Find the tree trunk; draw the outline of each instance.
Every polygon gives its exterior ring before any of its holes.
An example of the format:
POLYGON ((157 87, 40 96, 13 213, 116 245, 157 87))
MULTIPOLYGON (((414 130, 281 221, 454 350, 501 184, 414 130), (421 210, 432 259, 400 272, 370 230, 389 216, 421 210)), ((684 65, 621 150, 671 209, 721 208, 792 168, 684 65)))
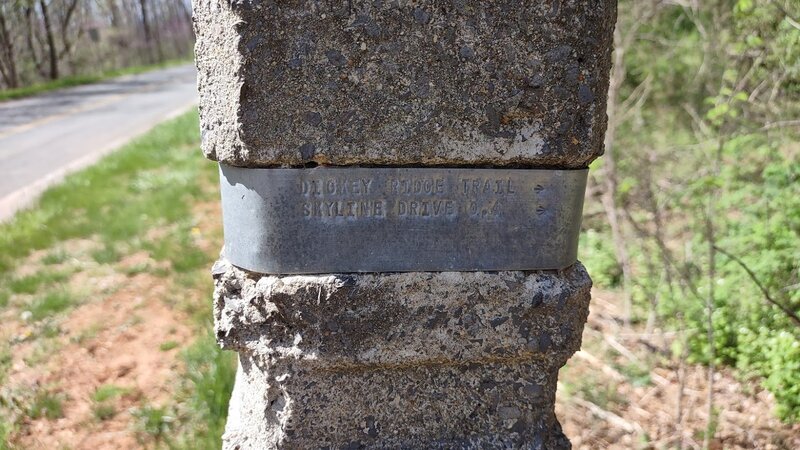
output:
POLYGON ((619 91, 625 79, 624 54, 627 48, 623 40, 619 27, 615 32, 615 47, 613 55, 613 64, 610 79, 607 108, 608 126, 604 141, 605 149, 603 164, 603 181, 605 189, 600 197, 605 210, 612 234, 612 238, 616 258, 621 267, 624 302, 623 319, 627 325, 630 321, 632 313, 631 283, 632 275, 631 265, 621 221, 616 198, 618 183, 614 145, 618 124, 619 91))
POLYGON ((111 24, 113 28, 117 29, 122 25, 120 17, 120 12, 119 7, 116 0, 108 0, 108 5, 111 17, 111 24))
POLYGON ((162 38, 160 34, 159 17, 162 17, 163 11, 161 9, 163 5, 160 5, 158 2, 152 5, 155 9, 153 14, 154 18, 154 23, 150 25, 152 26, 152 31, 156 48, 156 61, 161 62, 165 60, 162 42, 162 38))
POLYGON ((146 45, 148 62, 153 62, 152 51, 152 33, 148 17, 148 11, 147 0, 139 0, 140 9, 142 18, 142 22, 146 45))
POLYGON ((26 41, 31 55, 31 58, 40 76, 45 77, 47 76, 47 74, 42 61, 38 55, 34 41, 34 24, 33 17, 35 12, 33 4, 28 4, 24 12, 27 25, 26 41))
POLYGON ((12 38, 9 32, 5 15, 5 6, 0 6, 0 44, 3 48, 0 48, 0 72, 2 72, 2 76, 5 83, 8 88, 15 88, 19 86, 19 80, 16 65, 16 55, 12 38))
POLYGON ((185 3, 181 1, 175 3, 180 10, 182 16, 186 24, 188 25, 190 34, 192 31, 192 13, 191 9, 187 7, 185 3))
MULTIPOLYGON (((63 46, 63 50, 59 56, 69 55, 72 48, 73 43, 69 36, 69 26, 76 9, 78 5, 78 0, 72 0, 71 4, 67 8, 66 13, 63 19, 61 26, 61 34, 63 46)), ((80 37, 80 31, 77 37, 80 37)))
POLYGON ((47 4, 45 0, 40 0, 39 3, 42 13, 48 49, 49 71, 49 77, 51 80, 55 80, 59 78, 58 63, 58 58, 55 41, 47 7, 47 4))

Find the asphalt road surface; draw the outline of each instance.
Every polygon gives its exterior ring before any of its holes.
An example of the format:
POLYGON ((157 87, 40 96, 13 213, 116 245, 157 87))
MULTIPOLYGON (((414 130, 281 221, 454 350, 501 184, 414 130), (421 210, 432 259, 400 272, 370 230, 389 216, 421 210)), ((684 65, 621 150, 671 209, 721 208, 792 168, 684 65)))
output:
POLYGON ((0 103, 0 222, 7 220, 18 210, 32 204, 44 189, 62 179, 67 174, 91 164, 136 136, 147 131, 160 122, 186 111, 197 102, 195 68, 191 65, 184 65, 77 87, 55 91, 32 97, 0 103))

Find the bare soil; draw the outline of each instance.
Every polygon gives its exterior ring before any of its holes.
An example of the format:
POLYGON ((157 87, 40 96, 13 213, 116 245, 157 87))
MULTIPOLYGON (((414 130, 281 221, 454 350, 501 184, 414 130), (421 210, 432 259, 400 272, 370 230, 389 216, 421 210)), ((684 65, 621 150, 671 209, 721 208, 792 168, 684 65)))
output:
MULTIPOLYGON (((129 449, 153 446, 146 435, 137 432, 137 419, 131 412, 145 405, 163 405, 171 399, 178 388, 182 371, 179 350, 194 339, 190 323, 180 306, 186 303, 171 279, 144 273, 126 277, 126 270, 143 266, 162 267, 145 253, 134 253, 111 267, 98 267, 87 254, 99 246, 88 239, 63 244, 73 257, 62 265, 78 268, 69 282, 70 288, 85 295, 80 305, 51 325, 59 329, 56 337, 38 339, 43 330, 21 319, 19 307, 8 308, 0 317, 4 322, 0 337, 13 342, 11 371, 0 393, 13 401, 29 401, 31 394, 44 389, 62 398, 63 418, 24 418, 11 443, 23 449, 129 449), (106 384, 122 388, 124 393, 110 401, 116 414, 103 420, 97 417, 94 392, 106 384)), ((677 334, 656 330, 646 334, 641 326, 625 327, 619 318, 620 300, 615 292, 595 290, 582 348, 561 372, 556 413, 576 449, 701 448, 707 423, 707 368, 680 362, 669 349, 677 334)), ((754 381, 739 380, 728 370, 720 370, 714 376, 714 399, 717 427, 710 449, 800 449, 800 425, 783 424, 774 416, 774 398, 754 381)), ((196 245, 212 254, 219 248, 220 232, 218 203, 199 204, 192 210, 199 221, 192 233, 196 245)), ((20 274, 31 274, 45 267, 40 263, 46 252, 36 252, 20 268, 20 274)))
MULTIPOLYGON (((116 276, 111 277, 118 287, 112 294, 87 301, 72 311, 60 325, 60 332, 50 347, 56 350, 42 363, 28 365, 25 361, 37 348, 36 341, 24 342, 14 347, 14 363, 6 384, 15 392, 32 392, 43 389, 56 393, 62 399, 63 417, 52 420, 46 418, 26 419, 14 439, 14 444, 24 449, 50 449, 61 448, 86 449, 123 449, 142 448, 145 438, 136 432, 136 419, 130 412, 145 404, 161 405, 171 398, 177 385, 181 371, 179 350, 193 338, 186 318, 169 305, 171 292, 163 279, 147 274, 139 274, 129 278, 116 276), (117 412, 110 418, 99 419, 93 409, 97 404, 92 398, 96 390, 105 384, 121 388, 122 395, 107 402, 117 412), (164 351, 159 348, 166 342, 175 347, 164 351)), ((102 285, 109 280, 85 279, 80 282, 102 285)), ((142 259, 142 255, 132 255, 133 259, 142 259)))
MULTIPOLYGON (((708 420, 708 371, 704 366, 681 363, 669 353, 669 344, 678 336, 656 330, 649 334, 622 326, 618 313, 619 298, 614 292, 594 290, 590 316, 583 337, 583 350, 574 356, 562 371, 556 411, 564 430, 576 449, 684 448, 701 449, 708 420), (645 368, 636 377, 649 380, 641 383, 625 374, 623 369, 638 364, 645 368)), ((771 394, 759 386, 758 380, 739 381, 728 368, 714 373, 713 399, 717 425, 714 439, 709 442, 709 449, 800 449, 800 424, 791 425, 782 423, 774 414, 775 401, 771 394)))

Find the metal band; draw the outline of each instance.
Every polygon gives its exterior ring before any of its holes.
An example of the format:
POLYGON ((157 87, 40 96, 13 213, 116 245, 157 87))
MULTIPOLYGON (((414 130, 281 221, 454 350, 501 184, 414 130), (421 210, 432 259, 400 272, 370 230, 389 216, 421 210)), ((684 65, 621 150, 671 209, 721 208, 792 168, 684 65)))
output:
POLYGON ((223 255, 235 265, 255 272, 281 274, 428 271, 479 271, 557 269, 567 267, 576 261, 582 208, 588 170, 543 170, 432 168, 369 168, 251 169, 220 165, 225 246, 223 255))

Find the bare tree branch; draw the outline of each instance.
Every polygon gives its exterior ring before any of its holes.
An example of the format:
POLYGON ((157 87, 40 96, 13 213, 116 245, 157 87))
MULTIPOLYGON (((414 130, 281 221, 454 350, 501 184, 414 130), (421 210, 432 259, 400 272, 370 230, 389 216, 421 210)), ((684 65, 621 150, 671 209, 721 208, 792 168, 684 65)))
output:
POLYGON ((731 253, 715 245, 714 247, 718 252, 723 254, 739 265, 746 273, 763 294, 765 300, 772 305, 780 309, 796 326, 800 327, 800 316, 773 298, 768 290, 758 278, 756 274, 739 258, 731 253))

